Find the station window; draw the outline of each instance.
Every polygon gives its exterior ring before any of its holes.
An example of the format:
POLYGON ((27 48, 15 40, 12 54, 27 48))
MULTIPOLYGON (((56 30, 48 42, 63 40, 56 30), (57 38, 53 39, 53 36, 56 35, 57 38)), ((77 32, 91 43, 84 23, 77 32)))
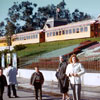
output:
POLYGON ((84 31, 87 32, 88 30, 88 28, 86 27, 84 27, 84 31))

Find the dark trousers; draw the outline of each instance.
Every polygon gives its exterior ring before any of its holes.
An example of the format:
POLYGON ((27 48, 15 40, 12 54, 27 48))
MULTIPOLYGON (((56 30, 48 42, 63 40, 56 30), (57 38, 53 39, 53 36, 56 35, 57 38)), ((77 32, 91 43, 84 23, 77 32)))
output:
POLYGON ((8 97, 11 97, 11 89, 12 87, 13 95, 16 96, 17 96, 16 91, 15 85, 8 85, 8 92, 7 90, 8 94, 8 97))
POLYGON ((35 95, 36 100, 38 100, 38 95, 39 93, 40 100, 42 100, 42 88, 41 83, 34 83, 35 95))
POLYGON ((0 87, 0 100, 3 100, 3 97, 4 87, 0 87))
POLYGON ((71 84, 71 86, 73 93, 73 100, 80 100, 81 94, 81 84, 71 84))

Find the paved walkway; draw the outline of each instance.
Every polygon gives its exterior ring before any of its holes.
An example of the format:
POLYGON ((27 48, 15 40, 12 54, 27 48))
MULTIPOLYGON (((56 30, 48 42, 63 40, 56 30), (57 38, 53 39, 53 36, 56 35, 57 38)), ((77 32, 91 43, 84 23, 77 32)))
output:
MULTIPOLYGON (((11 98, 8 98, 7 94, 7 90, 5 89, 3 97, 4 100, 35 100, 35 95, 32 89, 31 91, 29 90, 23 89, 19 89, 18 88, 17 93, 19 97, 17 98, 13 97, 13 95, 11 95, 11 98)), ((61 96, 57 97, 58 96, 52 96, 48 94, 44 94, 43 92, 42 96, 42 100, 61 100, 61 96)))
MULTIPOLYGON (((90 87, 82 86, 82 100, 100 100, 100 87, 90 87)), ((45 94, 49 94, 49 95, 61 97, 61 95, 58 87, 58 83, 53 81, 52 82, 50 81, 51 82, 45 81, 44 85, 43 86, 43 91, 45 94)), ((34 89, 33 86, 32 86, 29 84, 30 80, 28 79, 22 78, 18 78, 18 87, 23 88, 27 90, 33 90, 34 89)), ((69 93, 71 97, 72 92, 70 88, 69 87, 69 93)))

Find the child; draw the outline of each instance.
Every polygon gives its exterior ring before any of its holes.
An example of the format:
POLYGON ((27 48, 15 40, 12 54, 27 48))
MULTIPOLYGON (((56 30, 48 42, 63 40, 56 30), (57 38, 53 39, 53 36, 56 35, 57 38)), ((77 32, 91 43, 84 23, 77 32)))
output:
POLYGON ((37 71, 33 73, 31 77, 30 84, 34 86, 35 92, 35 99, 38 100, 38 92, 39 90, 40 100, 42 100, 42 84, 44 83, 44 79, 43 74, 39 71, 39 67, 37 67, 39 66, 35 67, 35 71, 37 71))
POLYGON ((3 70, 0 66, 0 100, 3 100, 3 97, 4 87, 8 85, 7 84, 6 78, 3 74, 3 70))

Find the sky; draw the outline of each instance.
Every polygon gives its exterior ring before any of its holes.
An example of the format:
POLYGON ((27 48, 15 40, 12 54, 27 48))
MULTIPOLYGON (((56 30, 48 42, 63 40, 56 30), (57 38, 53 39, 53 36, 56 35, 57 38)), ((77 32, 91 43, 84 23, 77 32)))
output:
MULTIPOLYGON (((65 0, 66 4, 67 4, 66 7, 66 8, 70 10, 70 12, 73 12, 76 8, 80 10, 78 11, 80 11, 90 14, 90 15, 95 17, 96 19, 100 13, 100 0, 65 0)), ((33 3, 35 3, 39 6, 38 7, 46 6, 50 4, 52 4, 56 5, 63 0, 0 0, 0 22, 3 21, 4 21, 4 20, 7 16, 8 10, 13 4, 15 2, 19 2, 19 3, 23 1, 29 1, 33 3)))

